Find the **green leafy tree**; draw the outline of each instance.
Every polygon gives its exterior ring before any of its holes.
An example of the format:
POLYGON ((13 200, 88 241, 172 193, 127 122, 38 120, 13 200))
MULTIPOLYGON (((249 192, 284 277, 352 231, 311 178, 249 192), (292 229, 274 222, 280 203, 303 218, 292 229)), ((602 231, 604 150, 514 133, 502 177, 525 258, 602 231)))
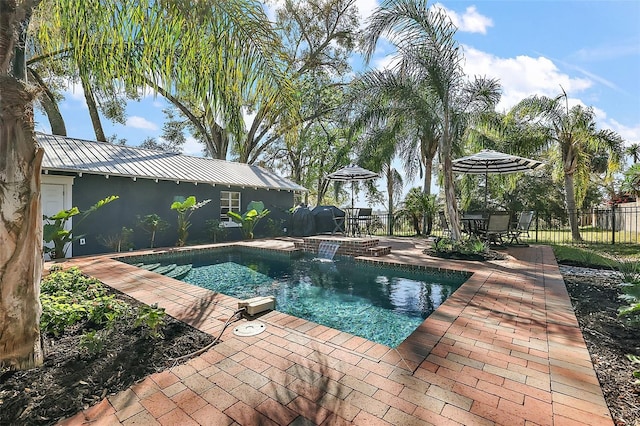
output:
POLYGON ((53 243, 53 247, 44 249, 45 253, 48 253, 52 259, 59 259, 65 257, 69 244, 85 236, 84 234, 80 235, 74 235, 74 229, 91 214, 107 204, 118 199, 118 196, 110 196, 99 201, 88 209, 82 212, 76 207, 67 210, 63 210, 52 216, 44 216, 43 238, 44 242, 53 243), (72 229, 66 229, 67 222, 77 215, 81 215, 73 223, 72 229))
POLYGON ((335 92, 339 92, 343 83, 341 79, 350 72, 349 58, 359 42, 358 27, 359 23, 355 0, 306 0, 300 1, 286 0, 276 10, 275 25, 284 47, 282 59, 286 68, 286 72, 299 95, 296 104, 283 102, 281 94, 275 91, 256 92, 256 96, 248 103, 249 110, 254 113, 244 138, 238 141, 233 150, 239 162, 253 163, 274 143, 284 144, 286 149, 300 137, 301 127, 312 121, 320 121, 331 114, 337 106, 335 92))
MULTIPOLYGON (((172 93, 191 92, 213 100, 229 128, 241 128, 243 124, 238 109, 243 90, 257 90, 263 86, 279 86, 281 81, 281 70, 274 54, 278 41, 269 30, 262 5, 250 0, 226 0, 141 2, 132 0, 106 0, 99 3, 81 0, 0 0, 0 91, 3 107, 0 111, 0 181, 11 182, 0 191, 0 239, 4 248, 0 252, 0 290, 4 296, 0 303, 0 363, 16 368, 29 368, 43 363, 38 324, 40 311, 38 296, 42 269, 42 233, 40 197, 40 179, 43 150, 36 144, 32 110, 35 91, 27 80, 27 47, 36 46, 28 41, 37 36, 40 56, 66 56, 74 65, 81 64, 91 71, 92 81, 99 87, 115 84, 127 88, 135 88, 150 83, 169 88, 172 93), (45 14, 49 18, 40 20, 36 31, 29 32, 30 19, 45 14)), ((284 89, 281 96, 289 96, 284 89)))
POLYGON ((171 209, 177 211, 177 225, 178 239, 176 244, 179 248, 185 245, 188 237, 188 230, 191 226, 190 218, 193 213, 198 209, 209 203, 211 199, 204 200, 200 202, 196 202, 195 196, 190 196, 182 201, 174 201, 171 205, 171 209))
POLYGON ((138 221, 138 226, 146 233, 150 234, 150 248, 154 248, 156 234, 169 228, 169 223, 156 214, 150 214, 141 217, 139 216, 137 217, 138 221))
POLYGON ((585 196, 592 168, 592 161, 596 152, 603 151, 608 154, 606 164, 608 170, 613 171, 619 167, 623 141, 617 133, 608 129, 596 129, 594 109, 579 105, 569 108, 567 94, 563 94, 555 98, 540 96, 533 96, 523 100, 510 111, 516 118, 537 126, 547 134, 538 149, 548 148, 550 152, 549 158, 564 181, 565 199, 573 241, 582 241, 578 225, 578 208, 585 196))
POLYGON ((227 215, 236 223, 241 224, 241 227, 244 238, 253 239, 254 235, 253 230, 254 232, 255 227, 260 220, 268 215, 271 211, 264 208, 264 203, 260 201, 251 201, 247 207, 247 211, 241 215, 232 211, 227 212, 227 215))

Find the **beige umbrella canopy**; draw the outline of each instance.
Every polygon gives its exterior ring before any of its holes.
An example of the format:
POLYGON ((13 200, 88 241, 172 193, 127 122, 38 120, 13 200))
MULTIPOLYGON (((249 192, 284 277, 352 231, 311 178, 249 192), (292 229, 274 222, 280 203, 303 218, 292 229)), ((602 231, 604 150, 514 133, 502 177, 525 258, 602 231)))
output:
POLYGON ((502 174, 533 170, 537 169, 545 165, 541 161, 521 157, 492 150, 486 149, 475 154, 457 159, 452 161, 453 165, 452 170, 457 173, 474 174, 485 174, 485 209, 487 206, 488 174, 502 174))
POLYGON ((351 208, 354 209, 354 185, 355 181, 364 181, 380 177, 377 173, 371 171, 355 165, 351 165, 340 169, 330 174, 325 177, 329 180, 347 182, 351 182, 351 208))

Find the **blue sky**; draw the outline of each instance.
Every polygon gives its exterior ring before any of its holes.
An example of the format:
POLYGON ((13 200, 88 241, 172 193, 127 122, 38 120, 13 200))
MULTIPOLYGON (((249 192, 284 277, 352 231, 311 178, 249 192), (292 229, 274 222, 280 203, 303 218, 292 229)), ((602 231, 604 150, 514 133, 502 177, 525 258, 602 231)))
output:
MULTIPOLYGON (((571 1, 536 1, 454 0, 437 3, 446 9, 459 30, 457 38, 465 53, 465 70, 468 75, 482 75, 499 78, 503 86, 503 100, 498 108, 506 109, 525 97, 533 94, 555 96, 561 93, 560 84, 566 90, 572 103, 581 103, 595 108, 599 126, 617 131, 628 143, 640 143, 640 1, 633 0, 571 1)), ((139 102, 129 102, 127 109, 127 125, 123 126, 103 121, 106 134, 126 138, 129 145, 137 145, 147 136, 158 137, 162 132, 164 99, 148 96, 139 102)), ((95 139, 81 89, 77 87, 70 87, 60 108, 66 122, 69 136, 87 139, 95 139)), ((380 68, 389 64, 389 45, 382 41, 369 66, 380 68)), ((362 17, 368 16, 379 3, 374 0, 357 0, 362 17)), ((36 112, 36 131, 50 132, 46 118, 36 112)), ((202 148, 190 138, 184 151, 197 156, 202 148)), ((358 56, 352 59, 359 70, 362 66, 358 56)))

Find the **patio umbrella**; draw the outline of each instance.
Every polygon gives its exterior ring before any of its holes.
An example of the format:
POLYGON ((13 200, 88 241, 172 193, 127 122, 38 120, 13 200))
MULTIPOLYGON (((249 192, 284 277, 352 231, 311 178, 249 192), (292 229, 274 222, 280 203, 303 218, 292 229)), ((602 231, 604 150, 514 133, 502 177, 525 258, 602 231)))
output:
POLYGON ((351 190, 352 194, 351 201, 351 209, 353 212, 354 206, 354 183, 357 181, 365 181, 379 177, 377 173, 371 171, 355 165, 350 165, 327 175, 328 180, 347 182, 351 182, 351 190))
POLYGON ((536 160, 521 157, 492 150, 484 149, 477 153, 469 156, 456 159, 452 161, 453 165, 452 170, 457 173, 474 174, 485 174, 485 210, 487 206, 488 174, 504 174, 537 169, 545 164, 536 160))

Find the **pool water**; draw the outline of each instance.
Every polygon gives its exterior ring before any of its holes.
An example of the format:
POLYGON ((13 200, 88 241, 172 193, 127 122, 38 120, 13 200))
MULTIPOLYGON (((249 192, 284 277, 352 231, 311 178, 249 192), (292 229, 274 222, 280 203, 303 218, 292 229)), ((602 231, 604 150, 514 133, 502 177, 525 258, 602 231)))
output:
MULTIPOLYGON (((214 251, 179 259, 179 263, 191 263, 194 268, 181 280, 210 290, 241 299, 259 296, 275 296, 278 311, 349 333, 395 348, 404 340, 448 297, 466 280, 465 276, 457 275, 435 274, 361 264, 342 258, 331 261, 309 257, 291 259, 287 256, 255 251, 214 251)), ((173 261, 155 260, 167 263, 177 262, 173 261)))

